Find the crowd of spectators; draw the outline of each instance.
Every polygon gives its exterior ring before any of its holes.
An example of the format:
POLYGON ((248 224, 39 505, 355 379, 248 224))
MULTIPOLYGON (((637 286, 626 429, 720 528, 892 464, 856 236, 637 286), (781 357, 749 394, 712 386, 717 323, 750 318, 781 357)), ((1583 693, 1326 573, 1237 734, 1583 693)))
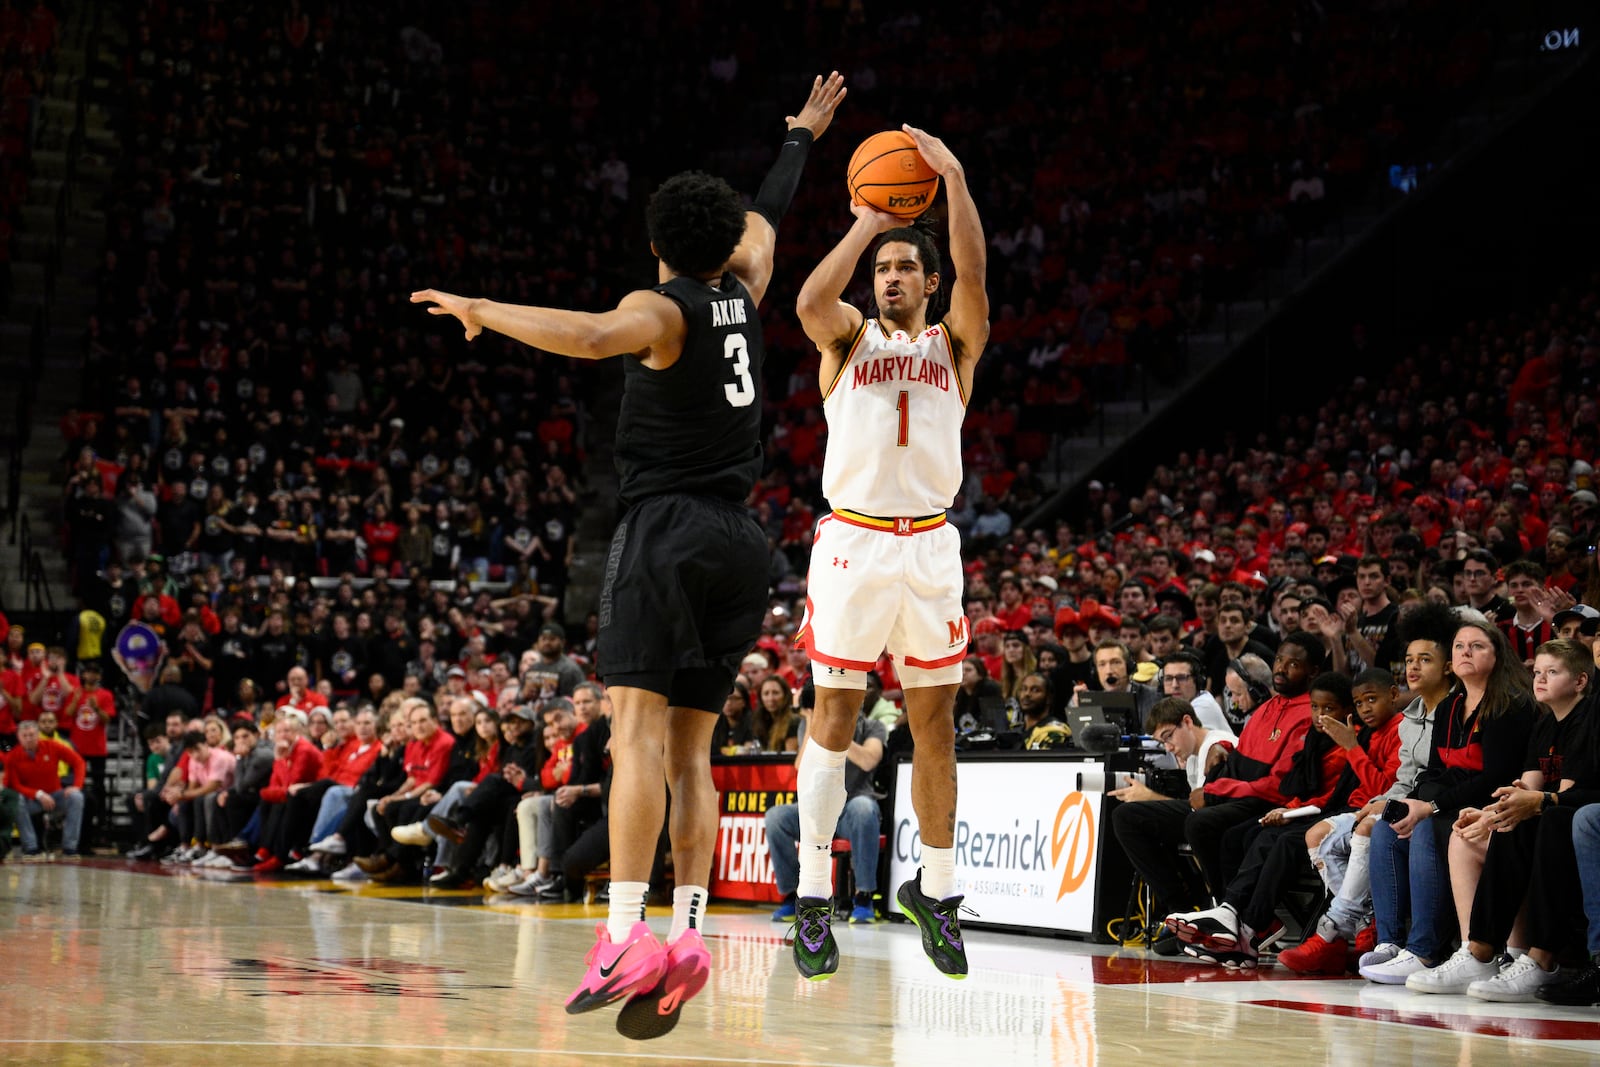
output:
MULTIPOLYGON (((66 538, 79 591, 114 557, 127 569, 154 554, 177 577, 214 565, 250 574, 411 576, 532 586, 561 602, 584 505, 589 422, 607 375, 489 336, 465 352, 404 301, 417 284, 453 286, 510 300, 603 308, 649 276, 639 221, 645 192, 674 168, 702 164, 749 185, 771 151, 764 143, 730 145, 718 125, 682 119, 738 90, 741 113, 781 114, 784 74, 803 85, 814 53, 850 76, 853 97, 828 144, 840 147, 917 109, 967 159, 994 248, 995 329, 969 423, 969 523, 979 538, 997 536, 1046 494, 1035 470, 1052 436, 1117 387, 1125 363, 1173 364, 1179 333, 1246 288, 1259 269, 1352 198, 1390 155, 1404 152, 1483 67, 1487 46, 1461 13, 1438 4, 1352 14, 1258 4, 1043 5, 1026 13, 904 14, 862 33, 863 9, 782 14, 787 43, 781 54, 747 22, 704 9, 612 26, 599 11, 513 13, 482 4, 446 13, 408 2, 369 12, 316 4, 177 7, 136 6, 117 110, 126 152, 107 206, 108 241, 89 338, 83 405, 67 414, 66 538), (933 73, 925 101, 904 98, 907 50, 891 39, 966 58, 933 73), (605 27, 609 65, 567 46, 605 27), (651 120, 637 122, 636 101, 655 94, 651 120), (536 52, 540 81, 517 78, 536 52)), ((777 580, 802 572, 826 431, 816 416, 815 356, 790 316, 774 312, 768 327, 769 474, 755 503, 783 552, 773 558, 777 580)), ((814 262, 843 218, 836 186, 819 175, 803 184, 779 262, 814 262)), ((780 270, 769 307, 787 307, 804 272, 780 270)))
MULTIPOLYGON (((151 753, 135 854, 210 867, 464 884, 564 900, 604 858, 606 703, 593 657, 594 615, 568 640, 565 589, 602 375, 486 336, 465 357, 403 301, 424 280, 521 301, 604 307, 642 280, 638 192, 679 161, 751 166, 700 124, 667 154, 654 151, 665 116, 636 122, 615 84, 580 56, 553 52, 537 99, 516 76, 517 34, 582 27, 599 14, 500 15, 481 5, 433 22, 410 3, 355 15, 314 5, 172 8, 152 2, 137 11, 123 117, 127 148, 90 337, 84 406, 68 417, 67 535, 80 599, 79 663, 106 659, 100 638, 138 620, 161 636, 168 664, 137 710, 151 753)), ((1444 4, 1340 14, 1259 4, 1118 7, 1046 4, 1015 23, 982 11, 974 34, 910 14, 895 17, 893 52, 867 32, 845 38, 852 99, 837 138, 846 144, 906 111, 907 39, 962 59, 934 73, 940 131, 967 161, 993 244, 996 326, 966 427, 966 486, 950 516, 964 536, 972 644, 956 709, 963 736, 1039 749, 1076 743, 1067 710, 1085 689, 1130 693, 1138 722, 1246 737, 1257 710, 1305 693, 1351 709, 1350 679, 1405 678, 1402 618, 1429 603, 1477 610, 1521 664, 1557 636, 1592 643, 1600 616, 1595 458, 1600 445, 1594 281, 1531 315, 1468 323, 1450 340, 1390 353, 1386 374, 1294 411, 1250 443, 1223 429, 1152 469, 1139 488, 1090 483, 1091 507, 1042 530, 1019 524, 1048 494, 1033 465, 1130 363, 1174 361, 1178 336, 1328 218, 1481 72, 1490 51, 1444 4), (1049 63, 984 63, 999 54, 1049 57, 1049 63)), ((810 349, 785 315, 769 326, 769 466, 749 504, 772 540, 772 609, 717 726, 718 752, 795 751, 804 728, 810 665, 793 647, 826 439, 810 349)), ((765 53, 754 33, 715 40, 710 63, 659 58, 636 68, 641 83, 681 75, 661 106, 694 109, 749 84, 765 53)), ((43 684, 20 635, 8 643, 7 713, 31 735, 47 692, 76 709, 88 679, 43 684)), ((841 197, 808 180, 779 261, 812 263, 826 247, 841 197)), ((884 658, 861 715, 889 753, 906 746, 897 679, 884 658)), ((662 51, 700 29, 704 13, 635 28, 662 51)), ((1205 878, 1217 899, 1231 875, 1205 850, 1205 878)), ((1354 332, 1351 357, 1399 342, 1354 332)), ((797 28, 805 41, 842 29, 822 16, 797 28)), ((629 33, 621 58, 648 51, 629 33)))

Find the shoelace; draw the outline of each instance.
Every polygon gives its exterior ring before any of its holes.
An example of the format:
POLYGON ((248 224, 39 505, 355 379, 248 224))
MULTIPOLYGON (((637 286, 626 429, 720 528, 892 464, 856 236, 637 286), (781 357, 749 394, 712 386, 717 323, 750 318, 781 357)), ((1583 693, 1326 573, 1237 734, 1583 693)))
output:
POLYGON ((790 927, 787 933, 789 940, 800 940, 810 949, 813 942, 819 943, 831 928, 831 905, 811 906, 797 904, 795 921, 790 927))
POLYGON ((931 909, 939 918, 942 936, 954 948, 963 948, 963 941, 960 928, 960 914, 964 912, 972 918, 982 918, 975 910, 964 904, 964 895, 935 902, 931 909))

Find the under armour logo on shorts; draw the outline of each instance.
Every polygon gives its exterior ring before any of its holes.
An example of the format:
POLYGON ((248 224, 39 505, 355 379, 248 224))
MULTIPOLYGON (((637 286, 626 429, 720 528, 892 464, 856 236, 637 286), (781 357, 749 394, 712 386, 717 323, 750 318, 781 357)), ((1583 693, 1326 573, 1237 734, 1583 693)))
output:
POLYGON ((846 559, 842 559, 839 557, 833 557, 833 566, 848 569, 849 561, 846 559))

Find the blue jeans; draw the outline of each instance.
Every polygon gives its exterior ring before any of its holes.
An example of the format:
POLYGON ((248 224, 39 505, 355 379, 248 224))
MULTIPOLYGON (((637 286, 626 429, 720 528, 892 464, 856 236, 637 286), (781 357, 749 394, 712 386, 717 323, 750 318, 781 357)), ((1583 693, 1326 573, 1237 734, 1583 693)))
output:
MULTIPOLYGON (((872 796, 862 795, 849 798, 838 821, 835 836, 849 840, 851 844, 851 860, 857 893, 875 893, 879 848, 879 804, 872 796)), ((785 897, 797 891, 799 879, 798 847, 800 836, 798 805, 786 804, 768 809, 764 816, 768 850, 773 866, 777 888, 785 897)))
MULTIPOLYGON (((67 791, 63 789, 49 794, 55 804, 55 811, 64 816, 62 848, 66 851, 76 851, 78 847, 84 809, 84 797, 81 790, 67 791)), ((39 851, 40 845, 30 817, 45 810, 38 800, 30 798, 24 800, 22 816, 18 822, 18 830, 24 852, 31 853, 39 851)))
POLYGON ((1439 839, 1439 822, 1447 832, 1449 823, 1436 817, 1419 823, 1409 838, 1401 841, 1388 824, 1380 821, 1373 828, 1370 850, 1370 872, 1378 943, 1399 944, 1425 960, 1440 961, 1447 945, 1455 938, 1453 907, 1444 846, 1439 839))
POLYGON ((355 787, 333 785, 326 790, 321 799, 319 809, 310 838, 310 842, 319 842, 337 830, 344 816, 350 797, 355 793, 355 787))
POLYGON ((1574 818, 1572 831, 1588 929, 1588 950, 1592 956, 1600 957, 1600 805, 1590 805, 1579 810, 1574 818))
MULTIPOLYGON (((440 799, 427 814, 448 817, 474 787, 474 783, 467 781, 458 781, 450 786, 440 799)), ((447 867, 453 863, 455 846, 452 841, 438 839, 437 835, 428 828, 425 817, 423 821, 424 833, 436 842, 437 849, 435 862, 438 866, 447 867)))

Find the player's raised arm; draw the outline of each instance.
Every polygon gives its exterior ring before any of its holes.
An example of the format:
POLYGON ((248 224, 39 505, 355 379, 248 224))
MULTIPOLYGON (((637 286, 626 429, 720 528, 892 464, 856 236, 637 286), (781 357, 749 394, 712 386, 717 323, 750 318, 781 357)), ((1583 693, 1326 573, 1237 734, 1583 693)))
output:
POLYGON ((989 304, 986 289, 986 245, 978 212, 967 186, 963 167, 943 141, 916 127, 904 124, 903 129, 915 142, 919 153, 944 182, 947 199, 950 259, 957 278, 950 291, 950 308, 945 320, 958 362, 969 368, 980 356, 989 336, 989 304))
POLYGON ((575 358, 594 359, 641 352, 663 343, 680 342, 685 328, 681 312, 671 299, 646 289, 627 294, 611 312, 591 313, 536 306, 506 304, 482 298, 469 298, 430 289, 412 292, 410 302, 433 304, 427 311, 433 315, 452 315, 462 323, 468 342, 487 328, 539 349, 575 358))
POLYGON ((835 70, 827 78, 815 77, 808 99, 798 115, 786 117, 788 132, 778 157, 757 194, 751 211, 747 212, 745 234, 728 263, 728 268, 746 287, 758 305, 762 299, 772 274, 777 229, 793 198, 811 145, 827 129, 838 106, 846 94, 843 76, 835 70))
MULTIPOLYGON (((808 277, 798 296, 796 310, 806 334, 825 356, 839 352, 849 341, 861 324, 862 313, 841 299, 853 276, 860 258, 878 235, 903 224, 901 220, 865 205, 851 205, 856 220, 835 248, 829 252, 808 277)), ((823 369, 825 379, 832 379, 826 365, 823 369)))

